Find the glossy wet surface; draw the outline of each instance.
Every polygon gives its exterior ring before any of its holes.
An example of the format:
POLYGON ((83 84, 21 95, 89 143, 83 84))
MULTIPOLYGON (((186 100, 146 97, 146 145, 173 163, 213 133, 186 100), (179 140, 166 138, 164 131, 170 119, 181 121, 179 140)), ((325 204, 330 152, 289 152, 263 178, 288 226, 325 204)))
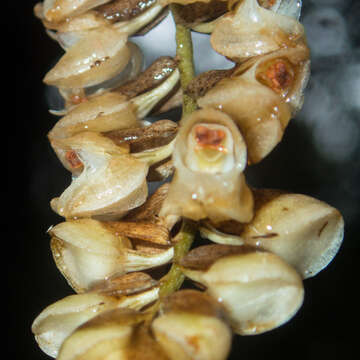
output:
MULTIPOLYGON (((357 294, 359 253, 360 177, 360 34, 358 27, 360 4, 356 1, 324 0, 304 0, 304 10, 301 20, 304 24, 312 51, 312 76, 307 90, 303 110, 289 124, 283 140, 267 159, 246 170, 248 180, 253 186, 277 188, 313 196, 338 208, 343 214, 346 224, 344 244, 334 261, 316 277, 305 281, 305 303, 292 321, 276 330, 259 336, 235 338, 230 359, 263 359, 273 357, 279 359, 300 358, 308 360, 323 358, 328 360, 346 358, 348 352, 356 354, 357 337, 352 329, 359 322, 357 294)), ((17 74, 15 91, 11 93, 11 99, 15 101, 16 119, 3 115, 3 123, 11 123, 8 138, 8 169, 6 173, 9 187, 3 189, 5 197, 2 204, 6 214, 6 231, 2 236, 3 243, 12 242, 12 252, 2 251, 6 258, 8 287, 4 295, 12 306, 7 312, 8 319, 4 326, 6 330, 10 327, 9 348, 14 359, 49 359, 37 346, 30 331, 31 322, 44 307, 73 292, 55 267, 51 254, 47 229, 61 221, 60 217, 51 211, 49 201, 60 194, 71 181, 69 173, 63 168, 50 147, 46 135, 56 122, 56 117, 48 113, 48 95, 41 80, 62 53, 58 45, 47 37, 39 21, 32 16, 32 7, 36 1, 30 1, 25 4, 16 25, 17 45, 20 51, 14 61, 8 61, 12 72, 17 74)), ((200 36, 195 36, 196 52, 201 60, 197 65, 198 73, 213 68, 229 68, 216 54, 202 55, 208 48, 200 36)), ((169 52, 158 42, 151 42, 152 49, 159 55, 173 55, 173 47, 169 52)), ((7 24, 12 31, 14 26, 9 17, 7 24)), ((148 63, 154 61, 154 54, 149 54, 148 63)), ((5 109, 15 107, 5 102, 5 109)), ((173 33, 168 31, 169 42, 173 33)))

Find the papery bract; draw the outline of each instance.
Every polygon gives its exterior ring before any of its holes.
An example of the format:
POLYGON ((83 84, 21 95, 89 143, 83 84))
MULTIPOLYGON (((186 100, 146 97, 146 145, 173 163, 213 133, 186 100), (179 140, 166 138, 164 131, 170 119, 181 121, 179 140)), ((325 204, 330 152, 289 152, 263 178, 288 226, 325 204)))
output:
POLYGON ((80 219, 78 220, 66 221, 55 226, 49 231, 52 238, 52 250, 54 258, 59 269, 72 287, 78 292, 83 292, 94 286, 98 283, 114 275, 122 275, 132 271, 138 271, 150 268, 164 264, 170 261, 173 255, 173 248, 167 248, 152 254, 134 250, 129 239, 118 234, 115 229, 104 222, 91 219, 80 219))

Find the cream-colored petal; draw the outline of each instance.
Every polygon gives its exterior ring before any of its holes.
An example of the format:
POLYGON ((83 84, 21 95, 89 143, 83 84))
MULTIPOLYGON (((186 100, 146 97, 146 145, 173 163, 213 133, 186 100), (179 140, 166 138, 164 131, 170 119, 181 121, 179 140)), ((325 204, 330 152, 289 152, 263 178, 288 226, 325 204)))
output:
POLYGON ((60 197, 52 201, 52 207, 58 214, 67 218, 96 216, 101 215, 122 216, 128 211, 144 203, 147 196, 147 192, 146 177, 148 170, 147 164, 134 158, 130 155, 114 155, 106 153, 101 149, 97 151, 82 148, 77 151, 79 159, 84 165, 84 169, 78 177, 73 179, 69 187, 62 193, 60 197))
MULTIPOLYGON (((114 276, 119 276, 130 272, 147 269, 161 265, 171 261, 174 253, 173 247, 152 253, 132 249, 132 245, 129 239, 120 234, 107 222, 101 222, 97 220, 84 218, 86 219, 69 220, 52 227, 49 231, 51 238, 51 246, 56 265, 72 287, 78 292, 83 292, 91 288, 97 289, 101 292, 101 286, 106 280, 114 276)), ((149 288, 149 292, 143 294, 144 298, 129 297, 126 301, 129 305, 133 302, 140 304, 150 298, 157 297, 157 291, 149 288)))
POLYGON ((63 299, 58 301, 44 309, 33 322, 32 327, 32 331, 41 349, 50 356, 57 357, 58 351, 63 342, 76 328, 101 312, 117 307, 119 301, 115 297, 105 296, 93 293, 68 296, 63 299))
POLYGON ((243 60, 255 56, 266 54, 284 47, 292 47, 304 36, 304 30, 301 24, 294 18, 275 13, 260 6, 256 0, 243 0, 234 12, 230 12, 217 23, 211 35, 211 45, 216 51, 225 56, 235 60, 243 60))
POLYGON ((331 262, 340 248, 343 239, 344 229, 344 221, 338 210, 319 200, 300 194, 288 194, 271 190, 255 190, 255 198, 258 204, 254 219, 250 224, 245 225, 242 237, 246 243, 257 246, 277 254, 291 265, 305 278, 314 276, 331 262))
POLYGON ((43 10, 44 16, 48 21, 53 22, 58 22, 62 21, 71 16, 79 15, 90 9, 108 2, 112 0, 44 0, 43 5, 43 10))
POLYGON ((136 116, 134 107, 128 102, 126 96, 113 92, 109 92, 102 95, 94 97, 80 104, 73 109, 65 116, 58 121, 48 135, 50 139, 57 138, 63 138, 71 136, 84 131, 105 132, 117 129, 123 129, 141 126, 136 116))
POLYGON ((230 77, 221 80, 203 96, 196 101, 200 107, 208 107, 219 109, 229 115, 238 126, 247 144, 249 163, 257 163, 267 156, 281 140, 285 129, 292 116, 301 108, 303 100, 303 93, 309 77, 309 53, 306 46, 299 45, 295 48, 279 50, 268 55, 250 60, 236 69, 230 77), (277 61, 284 66, 288 64, 289 68, 285 82, 281 82, 280 74, 269 72, 268 67, 277 61), (271 87, 272 81, 279 86, 279 89, 271 87), (269 85, 262 79, 268 80, 269 85), (276 76, 279 76, 279 82, 276 76))
POLYGON ((176 170, 169 189, 168 195, 164 202, 160 215, 161 217, 178 216, 184 216, 196 220, 208 217, 216 222, 235 218, 240 221, 249 221, 252 217, 252 195, 246 184, 242 172, 246 165, 246 148, 241 135, 230 118, 221 112, 210 109, 205 109, 194 112, 190 117, 184 119, 176 140, 173 156, 174 165, 176 170), (234 148, 232 156, 234 165, 230 170, 214 173, 207 173, 192 170, 187 166, 185 158, 189 150, 188 145, 188 137, 193 127, 204 122, 211 124, 218 124, 226 127, 231 132, 234 148))
POLYGON ((66 89, 78 88, 82 88, 98 84, 113 77, 124 69, 130 58, 131 54, 130 50, 126 43, 128 38, 127 34, 118 32, 110 27, 104 26, 87 32, 87 36, 68 49, 55 66, 46 75, 44 79, 44 83, 66 89))
POLYGON ((96 360, 104 359, 111 360, 123 360, 127 359, 126 352, 126 348, 129 344, 136 325, 142 321, 143 317, 138 312, 122 309, 116 309, 104 313, 97 316, 84 324, 80 327, 67 338, 60 349, 58 360, 81 360, 79 359, 96 360))
POLYGON ((191 268, 186 265, 186 257, 191 256, 191 252, 186 256, 182 268, 183 273, 192 279, 205 285, 208 293, 222 303, 227 311, 233 329, 237 334, 246 335, 253 335, 269 331, 283 324, 291 319, 302 305, 304 292, 301 278, 295 270, 275 254, 259 251, 245 251, 241 254, 241 245, 230 248, 229 254, 220 255, 204 267, 191 268))
POLYGON ((222 360, 227 358, 231 345, 231 333, 227 325, 220 320, 214 317, 208 317, 195 314, 179 313, 181 314, 165 314, 155 319, 152 326, 156 338, 171 360, 222 360))
POLYGON ((221 360, 226 358, 230 351, 232 334, 228 325, 225 319, 224 310, 221 305, 209 295, 199 291, 191 290, 179 290, 163 300, 160 315, 152 323, 152 330, 156 339, 164 349, 168 356, 173 360, 183 359, 210 360, 221 360))

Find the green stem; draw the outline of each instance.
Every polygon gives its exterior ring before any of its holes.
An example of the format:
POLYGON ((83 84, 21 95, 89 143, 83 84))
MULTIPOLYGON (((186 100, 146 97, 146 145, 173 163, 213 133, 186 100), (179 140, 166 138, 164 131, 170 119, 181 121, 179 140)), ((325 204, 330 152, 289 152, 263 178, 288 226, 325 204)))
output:
POLYGON ((194 223, 184 219, 181 231, 179 233, 176 237, 177 242, 174 247, 174 254, 173 263, 170 270, 166 275, 160 282, 159 298, 162 299, 162 298, 171 294, 179 289, 184 281, 185 277, 181 271, 179 266, 177 263, 180 259, 186 255, 192 245, 197 227, 194 223))
POLYGON ((170 295, 179 289, 183 283, 185 277, 177 263, 189 250, 194 240, 197 228, 195 223, 184 219, 183 222, 182 227, 180 231, 174 240, 176 240, 176 244, 174 246, 174 255, 173 262, 169 271, 160 281, 159 297, 155 304, 146 310, 147 315, 147 319, 146 321, 150 324, 153 318, 156 314, 160 307, 162 301, 165 297, 170 295))
MULTIPOLYGON (((189 250, 194 240, 197 227, 195 222, 183 219, 182 227, 175 239, 173 263, 169 271, 160 281, 159 297, 158 301, 147 310, 149 316, 148 321, 152 321, 153 316, 157 313, 163 298, 173 293, 179 289, 183 283, 185 277, 178 264, 179 260, 185 256, 189 250)), ((188 85, 195 76, 193 57, 193 50, 191 34, 190 30, 178 22, 178 12, 179 6, 171 3, 170 8, 172 12, 176 26, 176 42, 177 46, 176 55, 179 62, 180 80, 183 93, 183 117, 193 112, 197 107, 196 102, 186 94, 186 89, 188 85)))
MULTIPOLYGON (((193 112, 196 108, 196 103, 193 99, 186 95, 185 90, 192 79, 194 78, 195 74, 193 58, 193 48, 191 35, 191 31, 183 25, 179 23, 178 18, 179 5, 171 3, 170 8, 173 15, 176 26, 176 43, 177 47, 176 54, 179 61, 179 66, 181 86, 183 91, 183 117, 193 112)), ((160 285, 159 296, 160 302, 163 297, 171 294, 180 288, 185 278, 180 269, 177 263, 189 250, 194 239, 196 228, 194 223, 184 219, 181 230, 177 236, 176 243, 174 247, 174 255, 172 267, 165 277, 161 280, 160 285)))
POLYGON ((176 56, 179 61, 179 68, 181 79, 180 81, 183 92, 183 111, 182 115, 183 117, 193 112, 197 108, 196 101, 190 97, 186 94, 186 90, 188 85, 194 77, 195 73, 193 57, 193 47, 191 34, 191 30, 189 29, 178 21, 179 17, 178 15, 179 9, 179 4, 171 4, 170 7, 176 26, 176 42, 177 46, 176 51, 176 56))

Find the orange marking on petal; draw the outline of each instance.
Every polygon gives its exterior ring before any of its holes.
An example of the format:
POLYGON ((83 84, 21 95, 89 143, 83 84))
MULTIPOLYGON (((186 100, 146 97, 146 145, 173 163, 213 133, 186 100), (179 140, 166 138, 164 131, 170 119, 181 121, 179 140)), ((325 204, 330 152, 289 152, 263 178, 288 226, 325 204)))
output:
POLYGON ((72 95, 70 99, 71 103, 75 105, 77 105, 84 102, 88 101, 86 97, 82 97, 78 95, 72 95))
POLYGON ((65 155, 66 160, 68 161, 72 168, 76 169, 84 166, 83 165, 83 164, 77 155, 75 151, 71 150, 69 151, 67 151, 65 155))
POLYGON ((286 65, 283 61, 279 60, 269 67, 266 72, 266 76, 267 76, 271 83, 271 86, 275 92, 280 92, 285 89, 289 86, 292 80, 292 77, 290 73, 287 69, 286 65))
POLYGON ((217 129, 210 129, 204 126, 200 125, 196 127, 195 132, 196 139, 197 143, 201 146, 219 146, 226 136, 225 132, 221 130, 217 129))

